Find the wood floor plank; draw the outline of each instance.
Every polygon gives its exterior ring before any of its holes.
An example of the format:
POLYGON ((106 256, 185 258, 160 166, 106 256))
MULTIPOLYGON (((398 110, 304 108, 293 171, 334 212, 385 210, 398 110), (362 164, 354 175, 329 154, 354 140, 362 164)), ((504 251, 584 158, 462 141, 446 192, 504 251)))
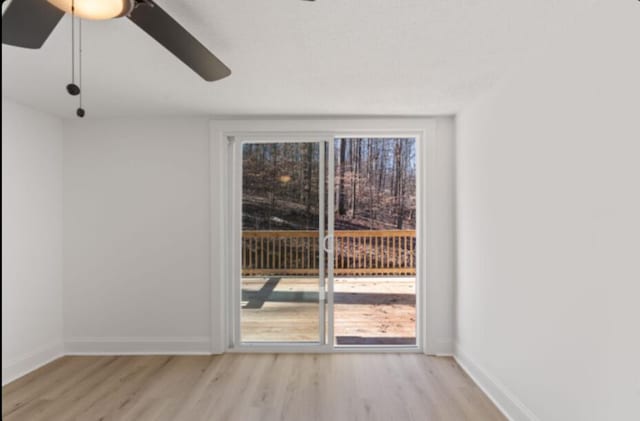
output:
POLYGON ((137 421, 183 420, 276 421, 354 421, 358 420, 483 421, 506 420, 497 409, 451 358, 430 357, 419 354, 226 354, 218 356, 133 356, 111 357, 65 357, 3 387, 3 419, 10 421, 100 420, 137 421))

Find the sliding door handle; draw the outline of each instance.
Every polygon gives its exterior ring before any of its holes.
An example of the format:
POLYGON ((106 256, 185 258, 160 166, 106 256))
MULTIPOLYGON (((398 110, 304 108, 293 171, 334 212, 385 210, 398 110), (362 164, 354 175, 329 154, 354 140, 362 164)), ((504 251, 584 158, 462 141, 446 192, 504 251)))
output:
POLYGON ((333 253, 334 249, 333 245, 334 241, 334 235, 328 235, 324 237, 324 245, 323 247, 325 252, 329 253, 333 253))

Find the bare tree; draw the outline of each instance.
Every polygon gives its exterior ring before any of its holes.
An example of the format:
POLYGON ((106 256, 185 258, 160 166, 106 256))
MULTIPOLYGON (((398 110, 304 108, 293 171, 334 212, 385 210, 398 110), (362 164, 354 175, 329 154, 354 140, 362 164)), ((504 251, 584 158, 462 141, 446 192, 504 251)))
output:
MULTIPOLYGON (((415 185, 416 179, 415 140, 404 138, 391 139, 371 138, 339 138, 332 146, 336 155, 336 225, 353 229, 402 229, 415 226, 415 185)), ((268 229, 314 227, 318 222, 319 178, 319 145, 311 143, 282 143, 278 144, 247 144, 243 146, 243 217, 250 229, 268 229)))
POLYGON ((346 214, 346 206, 345 177, 345 173, 346 167, 345 163, 346 159, 346 147, 347 139, 343 138, 340 141, 339 155, 340 159, 339 164, 339 177, 338 200, 338 213, 342 216, 346 214))

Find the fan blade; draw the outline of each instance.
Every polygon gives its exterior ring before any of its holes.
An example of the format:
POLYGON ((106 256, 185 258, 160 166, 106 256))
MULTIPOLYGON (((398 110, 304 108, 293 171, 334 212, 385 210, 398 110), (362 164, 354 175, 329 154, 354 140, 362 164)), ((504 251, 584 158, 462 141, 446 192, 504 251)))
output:
POLYGON ((136 6, 129 16, 132 21, 207 81, 213 81, 221 79, 230 75, 232 71, 177 22, 155 3, 145 0, 136 6))
POLYGON ((40 49, 65 13, 49 3, 45 0, 13 0, 7 7, 2 17, 2 43, 20 47, 36 49, 40 49))

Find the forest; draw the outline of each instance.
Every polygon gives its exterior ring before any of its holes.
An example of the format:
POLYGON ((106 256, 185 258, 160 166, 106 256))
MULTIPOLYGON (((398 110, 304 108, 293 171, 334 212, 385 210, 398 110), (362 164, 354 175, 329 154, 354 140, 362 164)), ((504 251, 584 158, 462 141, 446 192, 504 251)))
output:
MULTIPOLYGON (((415 229, 416 213, 416 147, 414 138, 339 138, 334 141, 335 167, 335 230, 366 230, 415 229)), ((249 143, 243 145, 243 230, 313 230, 318 228, 319 202, 319 174, 320 152, 318 143, 249 143)))

